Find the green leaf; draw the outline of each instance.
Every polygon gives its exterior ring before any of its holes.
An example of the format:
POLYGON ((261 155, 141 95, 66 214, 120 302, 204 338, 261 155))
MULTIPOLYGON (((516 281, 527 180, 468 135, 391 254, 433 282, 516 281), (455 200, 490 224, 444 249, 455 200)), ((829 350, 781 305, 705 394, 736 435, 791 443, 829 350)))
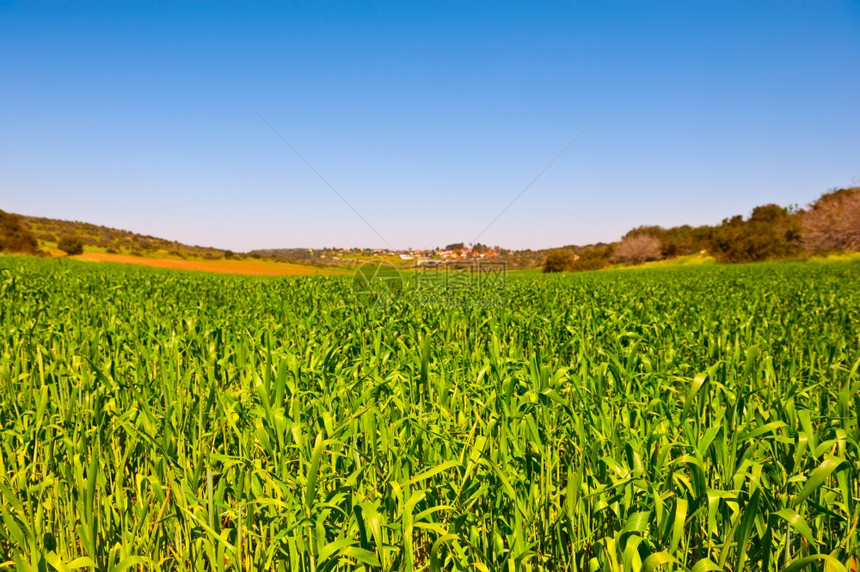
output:
POLYGON ((671 553, 676 551, 683 533, 684 529, 688 504, 687 500, 679 497, 676 502, 676 506, 672 529, 672 536, 670 549, 671 553))
POLYGON ((92 559, 88 557, 82 556, 75 559, 66 564, 70 570, 82 568, 97 568, 96 563, 92 559))
POLYGON ((308 471, 304 499, 304 503, 307 508, 312 508, 314 504, 317 492, 316 486, 318 477, 319 467, 325 444, 322 433, 318 433, 316 438, 314 447, 312 452, 311 461, 308 471))
POLYGON ((125 558, 115 565, 109 572, 123 572, 133 566, 139 566, 146 567, 151 564, 150 560, 144 557, 132 555, 125 558))
POLYGON ((748 556, 747 546, 751 535, 753 524, 759 513, 759 501, 762 489, 758 487, 744 508, 740 526, 737 532, 737 563, 736 570, 742 570, 745 562, 748 556))
POLYGON ((460 460, 452 460, 441 464, 431 469, 427 470, 408 480, 401 483, 401 488, 427 479, 431 477, 447 470, 453 467, 460 465, 460 460))
POLYGON ((774 421, 757 428, 742 435, 738 439, 738 441, 746 441, 777 430, 788 426, 783 421, 774 421))
POLYGON ((342 549, 353 545, 355 541, 349 538, 343 538, 327 544, 320 550, 318 556, 319 562, 323 562, 342 549))
POLYGON ((786 508, 771 514, 773 514, 782 518, 788 522, 793 527, 813 546, 817 546, 817 543, 814 538, 811 530, 805 519, 795 511, 791 509, 786 508))
POLYGON ((847 572, 847 571, 843 564, 834 557, 827 554, 817 554, 797 559, 788 564, 783 570, 783 572, 796 572, 816 563, 817 561, 822 560, 826 562, 830 567, 832 572, 847 572))
POLYGON ((643 563, 643 572, 652 572, 662 565, 669 564, 680 564, 677 558, 673 557, 670 553, 666 551, 653 553, 647 557, 643 563))
POLYGON ((45 555, 45 560, 59 572, 70 572, 69 568, 55 552, 51 551, 45 555))
POLYGON ((440 561, 440 553, 444 544, 457 540, 459 537, 455 534, 447 534, 439 537, 432 545, 430 555, 430 572, 441 572, 442 568, 442 564, 440 561))
POLYGON ((705 558, 698 561, 692 568, 692 572, 703 572, 720 571, 723 569, 721 567, 709 559, 705 558))
POLYGON ((684 403, 681 415, 682 420, 686 418, 693 403, 699 391, 707 379, 708 373, 699 373, 694 378, 684 403))
POLYGON ((825 455, 825 459, 812 473, 806 483, 792 503, 792 507, 797 507, 811 494, 826 481, 831 474, 838 468, 846 462, 845 460, 831 455, 825 455))
POLYGON ((374 567, 382 567, 376 554, 369 550, 360 548, 355 546, 350 546, 341 550, 341 554, 344 556, 350 557, 358 561, 359 563, 374 567))

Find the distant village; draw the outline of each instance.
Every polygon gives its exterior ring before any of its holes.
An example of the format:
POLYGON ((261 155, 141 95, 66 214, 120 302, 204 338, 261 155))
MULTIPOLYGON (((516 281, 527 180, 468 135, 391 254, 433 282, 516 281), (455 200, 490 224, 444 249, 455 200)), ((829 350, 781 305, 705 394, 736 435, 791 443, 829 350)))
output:
POLYGON ((371 260, 383 260, 402 266, 429 266, 458 261, 477 261, 484 260, 503 261, 511 268, 539 267, 545 257, 545 252, 528 250, 518 251, 481 244, 452 243, 445 246, 429 249, 381 249, 338 247, 276 249, 258 250, 248 253, 252 256, 305 264, 329 267, 350 267, 371 260))
MULTIPOLYGON (((462 243, 453 243, 444 248, 396 250, 349 248, 328 248, 317 251, 319 258, 326 259, 354 260, 358 258, 398 258, 405 263, 412 265, 419 266, 440 264, 449 261, 491 259, 499 258, 509 252, 497 246, 489 246, 481 244, 469 245, 462 243)), ((314 249, 309 249, 309 253, 314 253, 314 249)))

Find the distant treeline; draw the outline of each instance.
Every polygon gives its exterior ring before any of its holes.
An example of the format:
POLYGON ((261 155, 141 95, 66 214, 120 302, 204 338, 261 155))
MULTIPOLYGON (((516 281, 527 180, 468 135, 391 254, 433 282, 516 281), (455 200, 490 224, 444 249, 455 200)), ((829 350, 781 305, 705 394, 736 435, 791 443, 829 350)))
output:
POLYGON ((797 257, 819 253, 860 250, 860 187, 833 190, 824 194, 805 209, 798 209, 771 204, 755 207, 747 219, 739 215, 724 219, 720 225, 694 227, 685 225, 669 228, 654 226, 642 226, 632 229, 617 243, 580 247, 566 247, 548 252, 544 264, 546 272, 592 270, 607 267, 614 263, 633 264, 706 252, 721 263, 738 263, 797 257))

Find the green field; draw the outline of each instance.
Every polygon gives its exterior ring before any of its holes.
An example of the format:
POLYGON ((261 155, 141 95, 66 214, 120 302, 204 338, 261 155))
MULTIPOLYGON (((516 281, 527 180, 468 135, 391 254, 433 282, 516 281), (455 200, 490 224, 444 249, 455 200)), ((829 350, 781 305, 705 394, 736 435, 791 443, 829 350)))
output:
POLYGON ((509 277, 504 308, 440 308, 413 304, 410 290, 392 307, 368 309, 356 303, 346 277, 270 278, 199 274, 0 256, 0 569, 197 570, 631 570, 851 570, 860 548, 860 428, 860 262, 796 263, 610 271, 582 274, 509 277))

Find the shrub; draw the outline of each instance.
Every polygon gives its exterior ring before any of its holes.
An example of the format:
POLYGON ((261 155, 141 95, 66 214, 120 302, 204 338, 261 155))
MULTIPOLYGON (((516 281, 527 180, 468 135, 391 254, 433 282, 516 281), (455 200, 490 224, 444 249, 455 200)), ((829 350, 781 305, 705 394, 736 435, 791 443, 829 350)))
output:
POLYGON ((812 204, 810 210, 804 213, 801 218, 802 230, 801 244, 805 250, 813 252, 824 251, 853 250, 860 250, 860 188, 856 187, 849 189, 842 189, 825 194, 812 204))
POLYGON ((636 234, 632 235, 628 233, 619 244, 614 255, 614 259, 621 262, 631 264, 637 264, 652 260, 659 259, 661 254, 661 243, 659 239, 648 234, 636 234))
POLYGON ((565 249, 555 249, 548 253, 544 262, 543 272, 548 273, 561 272, 569 269, 575 260, 574 254, 570 251, 565 249))
POLYGON ((64 251, 69 256, 79 255, 83 253, 83 243, 79 238, 71 236, 64 236, 58 241, 57 246, 60 250, 64 251))

